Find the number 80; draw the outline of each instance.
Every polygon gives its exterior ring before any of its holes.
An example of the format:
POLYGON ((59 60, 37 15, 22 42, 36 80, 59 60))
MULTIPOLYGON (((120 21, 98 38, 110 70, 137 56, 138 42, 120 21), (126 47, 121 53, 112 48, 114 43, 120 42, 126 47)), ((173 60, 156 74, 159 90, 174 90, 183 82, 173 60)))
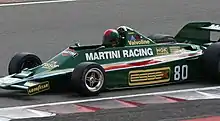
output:
POLYGON ((175 66, 174 69, 174 80, 184 80, 188 78, 188 65, 183 65, 181 66, 175 66))

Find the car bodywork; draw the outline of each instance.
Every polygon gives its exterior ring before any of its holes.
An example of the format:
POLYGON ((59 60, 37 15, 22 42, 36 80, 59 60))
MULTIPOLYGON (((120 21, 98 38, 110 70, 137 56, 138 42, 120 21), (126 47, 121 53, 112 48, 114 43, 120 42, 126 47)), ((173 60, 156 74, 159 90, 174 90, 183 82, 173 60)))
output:
POLYGON ((19 73, 13 74, 0 78, 0 87, 6 89, 21 89, 26 90, 30 96, 44 91, 56 89, 64 89, 69 87, 71 75, 75 67, 82 62, 95 62, 101 65, 105 69, 106 77, 106 89, 130 88, 144 86, 163 84, 176 83, 189 80, 197 80, 203 77, 201 70, 200 58, 203 54, 203 52, 210 44, 215 43, 210 40, 210 31, 220 31, 220 25, 208 22, 194 22, 186 25, 180 30, 174 38, 176 42, 166 43, 157 43, 152 39, 131 28, 124 26, 127 30, 124 41, 124 47, 118 47, 106 48, 102 45, 74 46, 70 46, 43 64, 33 68, 23 70, 19 73))

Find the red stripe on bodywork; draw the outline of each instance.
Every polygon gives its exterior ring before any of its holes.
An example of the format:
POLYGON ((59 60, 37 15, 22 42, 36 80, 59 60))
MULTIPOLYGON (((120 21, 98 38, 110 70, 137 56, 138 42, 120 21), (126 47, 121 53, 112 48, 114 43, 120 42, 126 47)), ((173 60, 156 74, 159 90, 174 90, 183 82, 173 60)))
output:
POLYGON ((162 61, 151 60, 147 60, 149 61, 136 62, 125 64, 121 64, 109 66, 104 67, 104 68, 106 71, 111 70, 122 68, 126 68, 136 66, 142 66, 156 63, 160 62, 162 61))
POLYGON ((133 66, 139 66, 152 64, 160 62, 160 61, 153 60, 149 60, 147 61, 137 62, 128 64, 128 65, 133 66))

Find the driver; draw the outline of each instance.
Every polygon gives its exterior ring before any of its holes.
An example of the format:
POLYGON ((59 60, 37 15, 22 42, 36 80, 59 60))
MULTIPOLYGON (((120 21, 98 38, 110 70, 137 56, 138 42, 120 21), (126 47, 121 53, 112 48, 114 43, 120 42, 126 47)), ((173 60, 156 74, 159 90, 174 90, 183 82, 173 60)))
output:
POLYGON ((104 32, 103 41, 103 45, 107 47, 116 47, 120 46, 120 42, 118 41, 120 41, 119 36, 119 34, 117 30, 113 29, 109 29, 104 32))

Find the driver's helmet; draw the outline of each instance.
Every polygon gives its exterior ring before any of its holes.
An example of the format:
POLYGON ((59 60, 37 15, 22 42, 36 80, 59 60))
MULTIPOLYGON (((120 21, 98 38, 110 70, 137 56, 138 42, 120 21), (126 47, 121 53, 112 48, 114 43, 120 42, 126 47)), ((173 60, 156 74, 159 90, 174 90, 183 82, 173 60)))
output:
POLYGON ((119 34, 117 30, 113 29, 109 29, 104 32, 103 41, 103 45, 107 47, 116 47, 120 45, 119 38, 119 34))

